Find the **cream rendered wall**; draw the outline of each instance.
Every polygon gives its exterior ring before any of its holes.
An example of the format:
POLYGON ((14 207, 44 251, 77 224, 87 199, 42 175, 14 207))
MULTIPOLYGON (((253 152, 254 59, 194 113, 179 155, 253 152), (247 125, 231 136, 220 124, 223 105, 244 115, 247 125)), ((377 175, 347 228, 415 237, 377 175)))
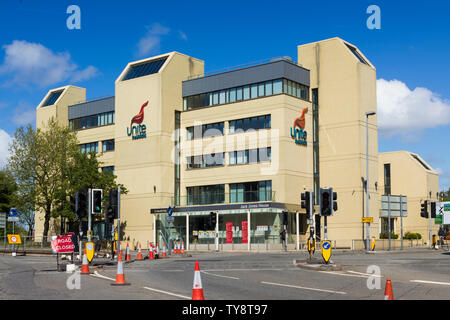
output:
MULTIPOLYGON (((333 217, 328 218, 328 239, 337 241, 337 245, 349 247, 352 239, 362 239, 364 227, 361 220, 365 211, 365 205, 363 201, 365 194, 363 190, 361 177, 366 177, 366 138, 365 111, 376 111, 376 70, 368 61, 369 66, 361 63, 346 46, 344 41, 338 37, 326 40, 298 46, 298 61, 304 67, 310 70, 311 78, 311 89, 319 88, 319 137, 320 187, 333 187, 334 191, 338 193, 338 210, 333 217)), ((375 183, 378 177, 378 167, 377 154, 378 150, 377 133, 377 117, 372 115, 369 119, 369 157, 370 183, 369 189, 371 194, 370 209, 370 217, 378 212, 379 206, 378 194, 375 189, 375 183)), ((378 236, 378 223, 375 219, 371 227, 370 236, 378 236)))
POLYGON ((172 53, 150 58, 154 59, 164 56, 169 56, 159 73, 124 81, 120 81, 131 64, 129 64, 116 81, 115 112, 115 137, 116 141, 115 154, 115 172, 118 177, 117 181, 123 184, 129 190, 128 194, 121 197, 121 222, 126 222, 125 237, 129 237, 132 242, 140 241, 144 245, 149 241, 153 241, 153 218, 150 213, 150 208, 159 208, 169 206, 174 190, 174 165, 169 155, 174 143, 171 137, 173 132, 174 116, 174 111, 182 109, 181 81, 186 79, 193 73, 202 73, 203 64, 201 61, 172 51, 172 53), (144 118, 143 123, 147 128, 147 138, 134 140, 127 135, 127 129, 130 125, 131 120, 140 110, 142 103, 149 101, 148 105, 144 110, 144 118))
POLYGON ((300 212, 300 194, 304 191, 303 187, 312 188, 312 120, 311 103, 284 94, 194 110, 182 112, 182 128, 203 124, 225 121, 224 136, 184 141, 181 152, 182 163, 181 197, 185 204, 187 195, 186 187, 216 184, 226 184, 226 202, 228 202, 229 183, 272 180, 272 191, 276 193, 273 201, 297 205, 300 212), (236 165, 229 165, 229 159, 228 152, 269 146, 272 148, 271 153, 272 161, 267 163, 236 165), (229 133, 229 120, 271 114, 271 129, 266 129, 243 133, 229 133), (225 152, 225 166, 214 168, 202 168, 187 170, 185 159, 189 156, 214 153, 215 152, 225 152), (295 144, 290 135, 290 129, 295 119, 300 116, 301 110, 306 107, 310 108, 306 116, 307 146, 295 144))
MULTIPOLYGON (((40 103, 36 109, 36 129, 44 129, 51 117, 54 117, 60 125, 68 126, 68 106, 85 101, 86 95, 86 89, 69 85, 64 87, 57 88, 50 90, 40 103), (56 91, 64 89, 57 101, 53 105, 42 107, 42 106, 52 92, 56 91)), ((38 238, 35 240, 39 241, 43 233, 44 225, 44 213, 39 211, 35 213, 35 234, 38 238)), ((59 233, 59 229, 55 230, 54 227, 54 219, 50 219, 49 236, 59 233)))
MULTIPOLYGON (((391 195, 406 195, 408 198, 408 217, 403 218, 403 233, 410 232, 417 232, 421 234, 425 242, 428 242, 429 236, 429 220, 420 216, 421 204, 424 200, 439 201, 436 194, 439 190, 438 174, 422 158, 421 160, 432 170, 426 170, 417 160, 412 157, 410 152, 404 151, 397 151, 395 152, 387 152, 379 154, 379 191, 380 197, 384 192, 385 183, 384 178, 384 164, 390 164, 391 169, 391 195)), ((395 233, 400 234, 400 218, 397 218, 395 224, 395 233)), ((437 234, 440 225, 434 225, 434 219, 432 219, 432 234, 437 234)))

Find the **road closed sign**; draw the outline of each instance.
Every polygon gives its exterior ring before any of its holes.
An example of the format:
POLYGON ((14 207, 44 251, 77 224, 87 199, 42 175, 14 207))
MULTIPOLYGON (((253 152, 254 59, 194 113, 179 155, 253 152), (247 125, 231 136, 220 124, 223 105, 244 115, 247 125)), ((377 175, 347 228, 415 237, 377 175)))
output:
POLYGON ((70 253, 74 252, 75 248, 75 245, 72 240, 71 236, 60 236, 55 239, 51 241, 52 248, 54 252, 61 253, 70 253))
POLYGON ((9 244, 22 244, 20 235, 16 234, 12 234, 14 235, 6 235, 8 236, 8 240, 9 244))

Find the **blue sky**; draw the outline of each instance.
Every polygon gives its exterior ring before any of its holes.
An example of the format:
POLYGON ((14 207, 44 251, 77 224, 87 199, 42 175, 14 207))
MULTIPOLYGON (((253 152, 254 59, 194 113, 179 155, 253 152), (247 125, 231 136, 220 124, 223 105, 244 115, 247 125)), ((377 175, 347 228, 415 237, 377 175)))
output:
POLYGON ((35 122, 35 108, 49 89, 68 84, 86 87, 88 99, 114 95, 114 81, 128 62, 169 51, 178 51, 205 61, 206 72, 279 56, 290 56, 297 61, 297 45, 338 36, 356 45, 377 68, 378 90, 383 99, 378 99, 379 127, 379 151, 407 150, 419 154, 440 173, 440 187, 447 190, 450 186, 450 80, 450 5, 448 1, 309 1, 189 1, 111 0, 69 1, 1 0, 0 5, 0 123, 0 154, 5 155, 4 146, 19 126, 35 122), (81 30, 69 30, 65 22, 71 14, 66 13, 68 6, 76 4, 81 8, 81 30), (371 5, 377 5, 381 11, 381 30, 369 30, 365 23, 370 15, 365 10, 371 5), (402 117, 391 114, 393 107, 402 110, 402 117))

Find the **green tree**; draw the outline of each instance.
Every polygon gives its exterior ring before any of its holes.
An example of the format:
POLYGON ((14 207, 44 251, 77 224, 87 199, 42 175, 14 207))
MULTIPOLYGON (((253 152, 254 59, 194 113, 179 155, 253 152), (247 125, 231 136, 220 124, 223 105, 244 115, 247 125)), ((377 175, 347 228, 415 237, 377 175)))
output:
POLYGON ((17 186, 11 173, 8 170, 4 169, 0 171, 0 212, 8 213, 12 206, 14 208, 14 202, 15 194, 17 190, 17 186))
MULTIPOLYGON (((10 145, 10 155, 8 166, 17 184, 19 198, 23 200, 19 203, 24 212, 42 212, 44 216, 44 226, 43 235, 46 240, 49 232, 50 219, 60 217, 74 220, 75 216, 70 203, 70 196, 74 197, 77 191, 82 188, 101 188, 106 192, 113 188, 117 188, 115 181, 115 176, 108 172, 101 172, 99 162, 95 153, 85 154, 81 152, 75 132, 66 127, 59 125, 52 117, 43 129, 34 130, 31 126, 18 128, 15 133, 13 141, 10 145)), ((123 186, 123 193, 127 192, 123 186)))

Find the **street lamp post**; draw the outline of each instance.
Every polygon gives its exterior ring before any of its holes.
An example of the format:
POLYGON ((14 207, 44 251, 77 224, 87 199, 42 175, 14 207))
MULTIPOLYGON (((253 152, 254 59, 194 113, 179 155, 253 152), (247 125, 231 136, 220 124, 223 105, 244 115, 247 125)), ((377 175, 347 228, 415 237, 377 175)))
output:
MULTIPOLYGON (((366 117, 366 217, 368 218, 370 215, 370 211, 369 198, 370 200, 369 191, 369 185, 370 187, 369 180, 369 141, 368 120, 369 116, 374 115, 377 113, 373 111, 370 111, 365 113, 366 117)), ((370 251, 370 223, 366 222, 366 251, 370 251)))

